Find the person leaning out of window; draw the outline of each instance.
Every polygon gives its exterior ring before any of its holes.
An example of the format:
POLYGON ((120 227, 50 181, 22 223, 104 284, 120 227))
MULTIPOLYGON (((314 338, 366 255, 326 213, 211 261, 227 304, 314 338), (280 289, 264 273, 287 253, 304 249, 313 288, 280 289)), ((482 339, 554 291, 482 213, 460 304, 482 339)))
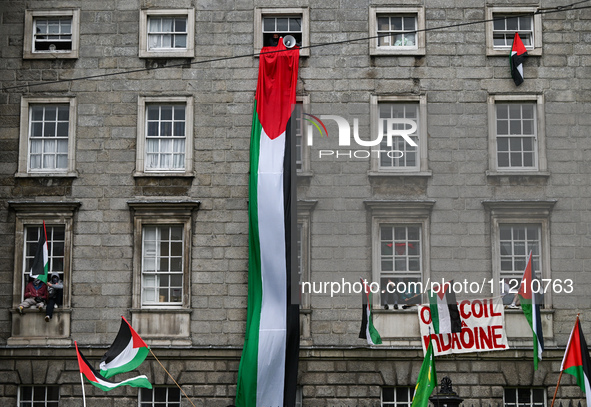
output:
POLYGON ((28 308, 33 306, 37 307, 40 312, 44 309, 45 303, 48 298, 48 294, 47 287, 44 282, 36 278, 28 283, 25 289, 24 297, 24 301, 19 305, 18 310, 22 314, 24 308, 28 308))
POLYGON ((58 272, 52 272, 51 275, 50 280, 47 285, 48 287, 48 299, 47 303, 45 321, 48 322, 52 319, 54 308, 58 308, 59 305, 62 305, 63 293, 63 283, 59 276, 58 272))

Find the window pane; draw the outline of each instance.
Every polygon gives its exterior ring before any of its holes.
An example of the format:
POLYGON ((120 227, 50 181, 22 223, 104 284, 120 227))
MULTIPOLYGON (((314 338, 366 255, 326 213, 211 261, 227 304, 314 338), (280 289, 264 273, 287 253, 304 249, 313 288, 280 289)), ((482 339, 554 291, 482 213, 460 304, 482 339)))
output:
POLYGON ((277 23, 277 31, 281 32, 285 32, 288 31, 288 19, 286 18, 278 18, 276 19, 277 23))
POLYGON ((506 20, 506 30, 511 31, 517 31, 518 29, 518 19, 515 17, 508 17, 506 20))
POLYGON ((413 17, 404 17, 404 30, 409 31, 415 30, 415 18, 413 17))
POLYGON ((289 21, 289 31, 301 31, 301 18, 290 18, 289 21))
POLYGON ((519 17, 519 20, 520 30, 528 30, 528 31, 532 29, 532 17, 526 16, 521 16, 523 17, 519 17))
POLYGON ((175 32, 186 32, 187 30, 187 26, 186 28, 187 23, 187 19, 185 18, 176 18, 175 21, 175 32))

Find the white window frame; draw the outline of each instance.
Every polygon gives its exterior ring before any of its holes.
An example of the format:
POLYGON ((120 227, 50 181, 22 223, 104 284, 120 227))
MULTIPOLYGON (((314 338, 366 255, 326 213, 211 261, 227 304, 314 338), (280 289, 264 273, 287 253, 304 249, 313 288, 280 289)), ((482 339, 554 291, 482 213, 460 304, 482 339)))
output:
POLYGON ((42 403, 46 406, 53 406, 57 407, 59 404, 61 394, 59 385, 20 385, 18 388, 18 395, 17 406, 20 407, 24 405, 35 405, 38 403, 42 403), (35 398, 34 393, 36 388, 44 388, 44 401, 37 401, 33 403, 33 401, 35 398), (47 390, 51 387, 57 388, 58 394, 57 400, 48 400, 47 390), (33 400, 23 400, 22 392, 25 387, 31 387, 31 396, 33 400))
MULTIPOLYGON (((297 169, 297 176, 301 176, 304 177, 313 175, 310 167, 310 147, 308 143, 309 128, 311 125, 307 123, 303 116, 298 118, 294 114, 293 119, 301 121, 300 129, 301 133, 301 167, 297 169)), ((305 113, 309 113, 310 109, 310 95, 305 95, 303 96, 296 96, 296 103, 301 104, 302 112, 305 113)), ((293 126, 293 131, 294 137, 297 136, 295 126, 293 126)), ((297 153, 296 158, 297 160, 297 153)))
POLYGON ((192 239, 192 213, 199 205, 199 201, 131 201, 127 203, 133 211, 134 233, 134 274, 132 304, 135 309, 155 309, 159 310, 172 309, 189 309, 191 292, 190 286, 192 239), (142 294, 143 254, 143 240, 144 226, 173 226, 178 225, 183 226, 183 285, 182 302, 178 304, 143 304, 142 294))
MULTIPOLYGON (((380 227, 385 224, 398 226, 412 226, 419 225, 421 230, 421 280, 424 284, 430 277, 430 222, 431 210, 436 201, 425 200, 421 201, 407 200, 381 200, 371 201, 363 201, 371 214, 372 265, 372 281, 377 282, 381 281, 382 274, 381 270, 380 227)), ((381 306, 381 299, 379 293, 375 293, 373 299, 374 309, 379 309, 381 306)))
POLYGON ((136 160, 136 169, 134 173, 135 177, 148 176, 185 176, 190 177, 194 176, 193 167, 193 145, 194 141, 193 118, 194 110, 193 97, 189 96, 169 97, 154 97, 138 96, 138 103, 137 147, 136 160), (147 114, 147 104, 185 104, 185 168, 177 170, 150 170, 145 168, 146 150, 146 134, 147 128, 146 124, 147 114))
MULTIPOLYGON (((166 306, 175 307, 182 306, 182 299, 183 295, 181 291, 180 301, 172 301, 171 295, 168 301, 156 300, 161 288, 167 288, 170 296, 171 285, 170 281, 173 275, 181 275, 181 284, 183 284, 184 276, 187 271, 184 266, 184 251, 186 250, 185 243, 184 225, 176 223, 168 224, 154 224, 142 224, 142 268, 141 285, 142 307, 166 306), (164 230, 172 231, 172 228, 181 228, 181 252, 180 256, 181 266, 181 271, 172 273, 170 270, 156 271, 149 273, 146 269, 147 265, 146 260, 147 256, 146 245, 147 228, 154 228, 156 232, 155 241, 155 252, 150 259, 157 263, 162 259, 166 259, 171 262, 175 256, 170 253, 161 257, 160 248, 164 241, 171 245, 178 242, 171 239, 165 241, 160 237, 164 230), (151 287, 154 295, 154 301, 148 301, 145 296, 146 292, 146 287, 145 282, 148 275, 153 275, 155 285, 151 287), (159 286, 158 282, 163 275, 169 278, 169 285, 166 287, 159 286)), ((180 290, 184 292, 184 285, 180 290)))
POLYGON ((369 36, 371 37, 369 43, 369 49, 370 55, 378 56, 379 55, 409 55, 420 56, 425 55, 426 51, 425 42, 425 7, 370 7, 369 14, 369 36), (416 47, 398 47, 394 46, 386 47, 382 47, 378 46, 378 41, 377 37, 378 33, 377 26, 378 17, 382 15, 386 16, 399 15, 402 14, 412 14, 416 15, 416 47))
POLYGON ((427 119, 427 100, 426 95, 414 96, 386 96, 372 95, 370 98, 371 107, 370 122, 370 139, 375 140, 378 134, 379 104, 384 103, 418 104, 418 138, 417 165, 412 167, 384 167, 380 166, 380 144, 371 147, 372 150, 370 176, 396 175, 415 176, 431 176, 432 174, 428 167, 427 119))
MULTIPOLYGON (((540 237, 540 253, 539 262, 542 270, 536 270, 537 275, 545 279, 551 278, 550 236, 550 217, 551 211, 556 202, 555 200, 537 201, 489 201, 483 201, 483 205, 490 211, 491 221, 492 265, 492 275, 493 281, 501 281, 500 244, 500 225, 535 225, 539 226, 541 230, 540 237)), ((552 293, 549 289, 544 295, 544 308, 552 308, 552 293)))
POLYGON ((25 10, 25 21, 23 45, 23 59, 77 59, 79 56, 79 37, 80 15, 80 9, 65 9, 63 10, 25 10), (72 43, 71 50, 67 51, 35 51, 34 38, 34 19, 43 17, 54 18, 71 17, 72 21, 71 26, 72 43))
POLYGON ((516 404, 511 403, 511 406, 514 407, 523 406, 523 404, 519 403, 518 396, 518 390, 529 390, 530 396, 530 401, 527 407, 534 407, 536 406, 533 402, 533 391, 538 390, 542 392, 544 400, 542 405, 537 407, 547 407, 547 391, 545 388, 531 387, 505 387, 503 393, 503 407, 507 407, 508 405, 506 401, 506 391, 514 391, 516 398, 516 404))
POLYGON ((139 58, 193 58, 195 55, 195 11, 192 7, 187 9, 144 9, 140 10, 139 39, 139 58), (172 17, 175 16, 186 16, 187 20, 187 46, 183 49, 165 49, 149 50, 148 43, 148 21, 150 17, 172 17))
POLYGON ((63 280, 64 285, 63 296, 63 308, 70 309, 72 273, 73 231, 74 215, 80 204, 79 202, 58 202, 52 203, 46 202, 14 201, 9 203, 10 207, 16 211, 15 242, 15 252, 13 286, 13 305, 15 309, 22 300, 24 292, 25 256, 25 242, 26 228, 32 226, 42 226, 44 220, 47 227, 58 226, 64 227, 64 253, 63 280))
POLYGON ((257 58, 263 46, 263 17, 290 17, 297 16, 301 17, 302 27, 302 47, 307 47, 299 50, 301 56, 310 56, 310 48, 309 23, 309 8, 305 7, 306 8, 255 8, 254 23, 254 48, 253 52, 257 58))
MULTIPOLYGON (((297 227, 300 233, 298 240, 299 245, 296 245, 300 256, 298 267, 301 267, 301 271, 300 282, 311 282, 311 219, 312 213, 317 203, 317 200, 297 200, 297 227)), ((301 291, 300 300, 300 340, 301 345, 312 345, 311 324, 311 312, 310 293, 307 289, 306 293, 301 291)), ((300 291, 302 286, 300 283, 300 291)))
POLYGON ((540 275, 542 255, 541 257, 542 229, 541 224, 535 223, 498 223, 499 242, 495 243, 499 245, 499 258, 501 267, 499 270, 500 278, 521 279, 526 266, 530 250, 532 251, 532 269, 536 276, 540 275), (501 250, 502 242, 510 243, 513 254, 509 255, 503 255, 501 250), (512 236, 510 240, 501 240, 501 228, 510 228, 512 236), (538 238, 534 241, 528 238, 527 228, 533 228, 537 229, 538 238), (515 255, 515 246, 522 241, 525 245, 523 255, 515 255), (512 265, 512 270, 508 271, 502 270, 503 259, 508 260, 510 257, 512 265), (515 235, 515 230, 524 229, 525 235, 524 241, 514 239, 515 235), (521 258, 523 266, 515 269, 516 258, 521 258), (536 242, 537 250, 531 250, 534 242, 536 242))
POLYGON ((545 122, 544 99, 543 95, 497 95, 488 95, 488 115, 489 169, 486 174, 490 176, 515 175, 533 175, 548 176, 546 154, 545 129, 545 122), (536 130, 535 140, 536 150, 536 159, 537 165, 533 167, 498 167, 497 136, 496 103, 534 103, 536 116, 534 126, 536 130))
POLYGON ((20 137, 18 169, 15 177, 76 177, 77 175, 75 168, 76 137, 76 125, 77 121, 76 116, 76 99, 72 97, 36 98, 22 97, 21 102, 20 137), (57 104, 69 104, 68 146, 68 166, 64 169, 52 169, 48 170, 40 169, 29 169, 30 136, 29 135, 31 126, 30 113, 31 105, 54 105, 57 104))
POLYGON ((381 407, 410 407, 412 403, 412 400, 414 392, 414 388, 410 386, 383 386, 381 389, 381 407), (397 394, 396 389, 401 388, 407 391, 408 401, 404 402, 399 402, 397 399, 397 394), (386 388, 393 389, 394 393, 394 401, 384 401, 384 391, 386 388))
MULTIPOLYGON (((55 228, 64 228, 64 239, 63 243, 64 247, 63 266, 64 270, 55 272, 60 273, 60 278, 63 282, 67 274, 65 269, 68 250, 66 248, 66 241, 65 224, 47 224, 46 222, 45 228, 47 232, 48 256, 49 270, 53 273, 53 264, 56 257, 54 244, 56 240, 53 235, 55 234, 55 228)), ((27 257, 31 258, 29 264, 32 264, 34 257, 34 252, 29 256, 27 256, 27 244, 33 245, 33 244, 37 245, 38 239, 31 240, 28 235, 28 228, 39 228, 42 234, 43 224, 35 225, 30 225, 26 225, 23 230, 23 249, 22 254, 23 258, 22 263, 23 265, 21 277, 21 284, 22 290, 21 297, 21 301, 23 301, 25 288, 29 281, 30 269, 27 269, 27 257)))
POLYGON ((155 386, 151 389, 147 389, 143 388, 139 389, 138 394, 138 407, 141 407, 146 404, 150 402, 150 407, 154 407, 156 404, 163 405, 167 407, 172 406, 176 406, 180 407, 182 402, 182 397, 181 392, 179 388, 174 386, 155 386), (157 402, 154 400, 155 396, 155 389, 166 389, 166 401, 162 402, 157 402), (172 389, 179 392, 179 401, 169 401, 169 390, 172 389), (142 393, 151 392, 151 401, 142 400, 142 393))
POLYGON ((542 56, 542 21, 541 14, 535 14, 538 8, 536 7, 486 7, 486 56, 500 56, 507 57, 510 53, 511 47, 495 47, 493 39, 494 27, 493 19, 508 15, 525 15, 532 14, 533 47, 530 46, 526 47, 528 56, 542 56))

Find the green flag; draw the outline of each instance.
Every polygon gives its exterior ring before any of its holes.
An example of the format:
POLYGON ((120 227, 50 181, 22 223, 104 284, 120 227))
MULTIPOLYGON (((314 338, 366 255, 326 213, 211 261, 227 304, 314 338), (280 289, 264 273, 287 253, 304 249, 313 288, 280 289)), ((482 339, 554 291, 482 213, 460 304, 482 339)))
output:
POLYGON ((33 278, 37 278, 45 283, 47 283, 49 271, 48 250, 47 237, 46 228, 43 220, 43 226, 39 233, 39 239, 34 259, 30 271, 29 275, 33 278))
POLYGON ((433 390, 437 385, 437 379, 434 361, 434 354, 431 341, 430 341, 424 360, 419 373, 414 395, 413 398, 411 407, 428 407, 429 398, 433 390))

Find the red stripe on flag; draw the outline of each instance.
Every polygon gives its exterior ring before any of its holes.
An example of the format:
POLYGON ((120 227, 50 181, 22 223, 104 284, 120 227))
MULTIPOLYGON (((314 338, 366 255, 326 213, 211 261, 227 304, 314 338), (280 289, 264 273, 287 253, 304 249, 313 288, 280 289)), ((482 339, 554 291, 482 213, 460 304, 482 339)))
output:
POLYGON ((90 381, 94 382, 98 382, 98 381, 94 373, 83 357, 80 353, 78 349, 77 343, 75 340, 75 345, 76 349, 80 372, 90 381))
POLYGON ((148 346, 132 327, 126 319, 122 316, 123 319, 127 324, 131 333, 132 337, 133 345, 131 346, 135 349, 136 348, 141 348, 143 347, 148 348, 148 346))
POLYGON ((292 112, 292 108, 296 101, 295 90, 298 74, 299 46, 288 50, 284 45, 282 40, 276 47, 263 47, 260 54, 265 54, 264 58, 260 58, 259 75, 256 96, 256 107, 259 120, 265 133, 272 141, 284 133, 292 112))

